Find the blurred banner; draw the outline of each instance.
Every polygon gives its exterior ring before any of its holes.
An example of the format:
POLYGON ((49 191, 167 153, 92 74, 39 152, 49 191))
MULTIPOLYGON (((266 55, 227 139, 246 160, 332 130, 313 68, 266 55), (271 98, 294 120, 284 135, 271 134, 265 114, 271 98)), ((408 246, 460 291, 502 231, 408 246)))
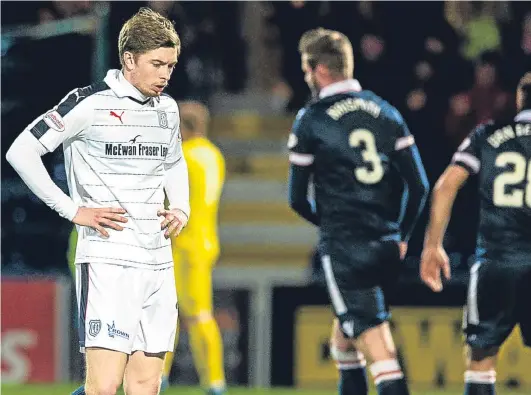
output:
MULTIPOLYGON (((401 363, 413 389, 454 389, 463 387, 464 360, 462 326, 462 307, 433 307, 401 306, 392 308, 392 328, 401 363)), ((277 290, 279 297, 285 300, 301 301, 301 295, 312 295, 307 303, 290 303, 283 311, 276 311, 277 316, 281 315, 286 327, 291 323, 293 329, 289 331, 277 331, 274 335, 273 368, 276 362, 282 359, 292 361, 292 369, 287 375, 273 369, 273 385, 292 385, 304 388, 334 388, 337 384, 337 372, 329 354, 329 341, 331 324, 333 317, 332 312, 326 301, 315 304, 316 299, 320 299, 326 294, 322 290, 298 288, 277 290), (290 341, 293 349, 286 352, 285 346, 290 341)), ((517 327, 502 349, 498 360, 497 381, 501 387, 509 389, 531 390, 531 376, 528 371, 531 364, 531 353, 525 350, 517 327)))
MULTIPOLYGON (((463 353, 463 338, 461 332, 462 309, 456 308, 409 308, 404 307, 393 309, 393 333, 402 365, 412 386, 416 388, 454 388, 462 386, 465 367, 463 353)), ((330 334, 330 324, 333 317, 329 306, 306 306, 297 310, 295 322, 294 381, 298 387, 335 387, 337 374, 328 352, 328 341, 330 334)), ((525 351, 517 328, 502 349, 498 360, 497 377, 498 383, 507 388, 531 389, 531 377, 528 370, 531 365, 531 354, 525 351)))
POLYGON ((1 279, 1 303, 2 317, 1 340, 1 379, 3 383, 47 382, 64 381, 68 380, 69 375, 70 329, 70 289, 68 283, 59 280, 37 279, 1 279))

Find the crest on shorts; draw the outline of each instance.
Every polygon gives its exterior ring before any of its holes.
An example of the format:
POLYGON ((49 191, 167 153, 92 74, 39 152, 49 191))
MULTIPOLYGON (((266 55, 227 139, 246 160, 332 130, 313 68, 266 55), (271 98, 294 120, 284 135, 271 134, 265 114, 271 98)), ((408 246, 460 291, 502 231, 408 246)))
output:
POLYGON ((90 320, 89 323, 89 335, 93 336, 94 337, 98 335, 101 329, 101 321, 99 320, 90 320))
POLYGON ((168 124, 167 113, 164 111, 157 111, 158 115, 159 124, 161 128, 168 128, 168 124))

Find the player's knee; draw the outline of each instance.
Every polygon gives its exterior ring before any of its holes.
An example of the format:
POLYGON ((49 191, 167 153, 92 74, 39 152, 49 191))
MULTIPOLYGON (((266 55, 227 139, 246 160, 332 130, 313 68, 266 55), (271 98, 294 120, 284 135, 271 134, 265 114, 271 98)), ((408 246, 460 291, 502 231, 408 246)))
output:
POLYGON ((388 323, 384 323, 376 327, 372 328, 362 333, 356 340, 356 344, 360 347, 358 348, 363 351, 365 356, 370 359, 371 362, 374 362, 397 359, 397 352, 392 337, 388 323))
POLYGON ((366 366, 366 361, 363 354, 355 349, 352 345, 344 349, 340 349, 332 344, 330 348, 330 355, 332 359, 335 363, 337 368, 341 370, 348 369, 352 369, 366 366))
POLYGON ((85 393, 88 395, 115 395, 120 387, 121 383, 119 380, 107 379, 108 380, 103 380, 96 382, 91 382, 89 380, 85 386, 85 393))
POLYGON ((126 395, 157 395, 159 392, 162 379, 160 373, 151 377, 135 378, 128 378, 124 383, 124 391, 126 395))
POLYGON ((366 352, 372 362, 375 362, 389 360, 394 360, 398 358, 397 354, 396 349, 388 347, 382 344, 371 344, 366 347, 367 351, 366 352))

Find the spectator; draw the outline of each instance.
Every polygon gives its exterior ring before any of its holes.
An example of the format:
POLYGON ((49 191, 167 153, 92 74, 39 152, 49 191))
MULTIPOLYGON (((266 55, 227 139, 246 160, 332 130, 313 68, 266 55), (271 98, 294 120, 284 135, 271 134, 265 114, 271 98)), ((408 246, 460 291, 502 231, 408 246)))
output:
POLYGON ((507 2, 495 2, 445 1, 445 13, 447 20, 460 35, 464 41, 461 50, 464 57, 470 60, 474 60, 483 52, 488 51, 499 50, 501 46, 501 35, 498 23, 508 18, 508 11, 507 2))
POLYGON ((471 109, 474 112, 476 124, 482 123, 492 119, 496 119, 507 116, 510 107, 509 96, 502 88, 499 81, 499 69, 501 60, 498 53, 489 52, 482 54, 475 67, 474 80, 474 84, 469 93, 471 109))
POLYGON ((52 21, 70 18, 75 16, 87 14, 91 11, 93 4, 89 1, 83 0, 85 1, 58 1, 44 2, 45 6, 39 9, 39 22, 44 23, 52 21))
POLYGON ((449 101, 449 110, 445 118, 445 129, 448 140, 450 146, 455 149, 472 130, 476 123, 474 115, 471 110, 470 97, 466 94, 456 94, 449 101))

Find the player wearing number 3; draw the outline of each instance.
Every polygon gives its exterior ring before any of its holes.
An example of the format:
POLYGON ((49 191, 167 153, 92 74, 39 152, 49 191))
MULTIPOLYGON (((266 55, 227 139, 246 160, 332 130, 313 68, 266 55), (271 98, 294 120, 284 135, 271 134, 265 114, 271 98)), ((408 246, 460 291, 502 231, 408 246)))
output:
POLYGON ((383 395, 408 395, 407 384, 398 362, 388 323, 389 316, 384 300, 382 287, 396 279, 406 252, 408 240, 427 197, 428 189, 427 179, 413 138, 399 112, 387 102, 370 91, 361 90, 360 84, 353 77, 354 62, 351 44, 346 36, 336 31, 317 29, 306 32, 301 38, 299 46, 305 79, 314 94, 314 100, 297 114, 288 143, 290 163, 289 192, 290 205, 297 213, 318 227, 320 235, 319 250, 330 296, 336 317, 331 335, 331 351, 340 371, 339 394, 367 394, 365 368, 365 356, 372 362, 370 369, 379 393, 383 395), (314 185, 315 204, 307 198, 310 179, 314 185))
POLYGON ((471 268, 464 326, 469 349, 465 382, 465 393, 469 395, 495 394, 495 360, 499 348, 511 333, 516 324, 520 324, 521 333, 527 346, 531 346, 531 259, 531 151, 531 73, 527 73, 520 81, 517 91, 517 108, 519 112, 514 121, 509 123, 491 123, 480 126, 465 139, 453 157, 453 162, 439 179, 434 189, 430 221, 426 234, 425 245, 421 262, 421 279, 436 292, 442 291, 441 270, 446 278, 451 277, 448 258, 442 246, 442 241, 451 213, 454 200, 459 190, 471 174, 479 176, 480 219, 476 250, 476 262, 471 268))

